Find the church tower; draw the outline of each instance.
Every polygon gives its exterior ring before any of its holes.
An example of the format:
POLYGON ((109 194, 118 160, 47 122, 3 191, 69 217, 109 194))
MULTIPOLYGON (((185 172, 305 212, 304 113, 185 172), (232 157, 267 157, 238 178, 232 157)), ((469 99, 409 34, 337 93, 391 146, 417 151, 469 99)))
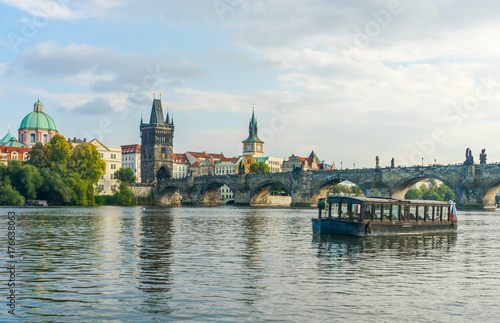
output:
POLYGON ((254 157, 263 157, 263 146, 264 142, 258 138, 257 131, 258 131, 257 122, 254 115, 254 111, 253 109, 251 119, 249 125, 249 135, 246 140, 242 141, 243 145, 243 155, 250 155, 254 157))
POLYGON ((141 138, 141 183, 153 183, 159 180, 172 178, 173 172, 173 146, 174 126, 173 117, 171 120, 168 112, 165 120, 164 118, 160 95, 160 99, 154 98, 149 123, 143 123, 142 117, 140 126, 141 138))

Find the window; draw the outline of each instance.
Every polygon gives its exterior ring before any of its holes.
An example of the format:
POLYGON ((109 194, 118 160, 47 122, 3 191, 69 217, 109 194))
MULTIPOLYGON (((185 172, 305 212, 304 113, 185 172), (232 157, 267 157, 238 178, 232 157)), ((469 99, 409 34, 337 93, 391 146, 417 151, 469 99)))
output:
POLYGON ((35 142, 36 141, 36 137, 35 134, 31 134, 31 142, 35 142))
POLYGON ((99 185, 99 191, 103 191, 104 189, 104 185, 99 185))
POLYGON ((101 158, 104 158, 104 153, 101 153, 101 158))
POLYGON ((116 154, 111 154, 111 158, 110 156, 111 159, 116 159, 116 154))
POLYGON ((112 169, 116 169, 116 164, 110 164, 110 168, 112 169))
POLYGON ((44 134, 43 137, 43 142, 46 143, 47 143, 48 139, 48 138, 47 134, 44 134))

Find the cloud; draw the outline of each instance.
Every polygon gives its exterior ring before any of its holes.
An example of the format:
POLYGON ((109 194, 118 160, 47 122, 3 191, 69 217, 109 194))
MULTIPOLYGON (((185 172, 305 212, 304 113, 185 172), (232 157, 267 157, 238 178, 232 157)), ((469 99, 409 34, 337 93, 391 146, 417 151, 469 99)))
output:
POLYGON ((8 64, 7 72, 13 75, 18 75, 56 80, 64 80, 87 88, 93 91, 102 92, 125 90, 129 91, 133 88, 139 88, 152 91, 160 84, 182 84, 184 79, 193 78, 206 74, 203 67, 185 58, 176 59, 169 57, 143 56, 131 52, 121 53, 114 49, 108 48, 99 48, 85 44, 81 45, 71 44, 61 49, 55 41, 40 43, 34 47, 23 50, 18 57, 8 64))
POLYGON ((71 114, 82 115, 104 115, 108 114, 113 113, 114 109, 107 101, 102 98, 97 98, 93 100, 81 105, 71 109, 71 114))

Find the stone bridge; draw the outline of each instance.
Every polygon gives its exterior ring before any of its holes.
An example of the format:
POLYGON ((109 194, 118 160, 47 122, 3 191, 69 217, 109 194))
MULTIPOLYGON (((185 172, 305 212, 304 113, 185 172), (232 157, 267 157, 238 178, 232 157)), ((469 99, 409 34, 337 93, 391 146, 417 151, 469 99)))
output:
POLYGON ((487 164, 485 165, 464 165, 386 168, 321 171, 302 171, 282 173, 270 173, 218 176, 188 177, 189 178, 163 180, 158 183, 154 190, 160 204, 167 205, 175 203, 175 197, 181 195, 183 204, 206 205, 217 205, 220 201, 219 187, 226 185, 233 191, 236 205, 267 205, 271 190, 275 187, 281 186, 287 190, 291 196, 291 206, 308 206, 315 205, 318 199, 323 196, 336 185, 346 180, 356 184, 366 196, 371 197, 378 196, 403 198, 408 190, 421 179, 432 178, 438 179, 448 186, 455 193, 457 205, 464 207, 474 207, 495 208, 495 195, 500 189, 500 164, 487 164))

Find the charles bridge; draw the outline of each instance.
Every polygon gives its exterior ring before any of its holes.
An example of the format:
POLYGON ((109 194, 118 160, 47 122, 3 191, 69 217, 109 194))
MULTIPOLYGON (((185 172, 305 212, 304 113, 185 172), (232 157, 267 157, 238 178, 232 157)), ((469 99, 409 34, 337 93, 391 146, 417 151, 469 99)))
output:
POLYGON ((334 170, 328 171, 298 171, 282 173, 261 173, 234 175, 191 177, 180 179, 167 179, 159 181, 153 190, 160 204, 169 205, 177 203, 176 197, 182 196, 182 204, 203 205, 217 205, 220 201, 220 187, 226 185, 234 192, 235 205, 268 205, 271 190, 279 185, 287 190, 291 197, 291 206, 308 206, 315 205, 318 199, 323 196, 336 185, 343 181, 349 181, 357 185, 367 197, 390 197, 403 198, 407 191, 415 184, 423 179, 432 178, 440 180, 455 193, 457 205, 464 206, 491 208, 495 208, 495 195, 500 189, 500 164, 480 164, 478 165, 465 165, 383 168, 334 170))

